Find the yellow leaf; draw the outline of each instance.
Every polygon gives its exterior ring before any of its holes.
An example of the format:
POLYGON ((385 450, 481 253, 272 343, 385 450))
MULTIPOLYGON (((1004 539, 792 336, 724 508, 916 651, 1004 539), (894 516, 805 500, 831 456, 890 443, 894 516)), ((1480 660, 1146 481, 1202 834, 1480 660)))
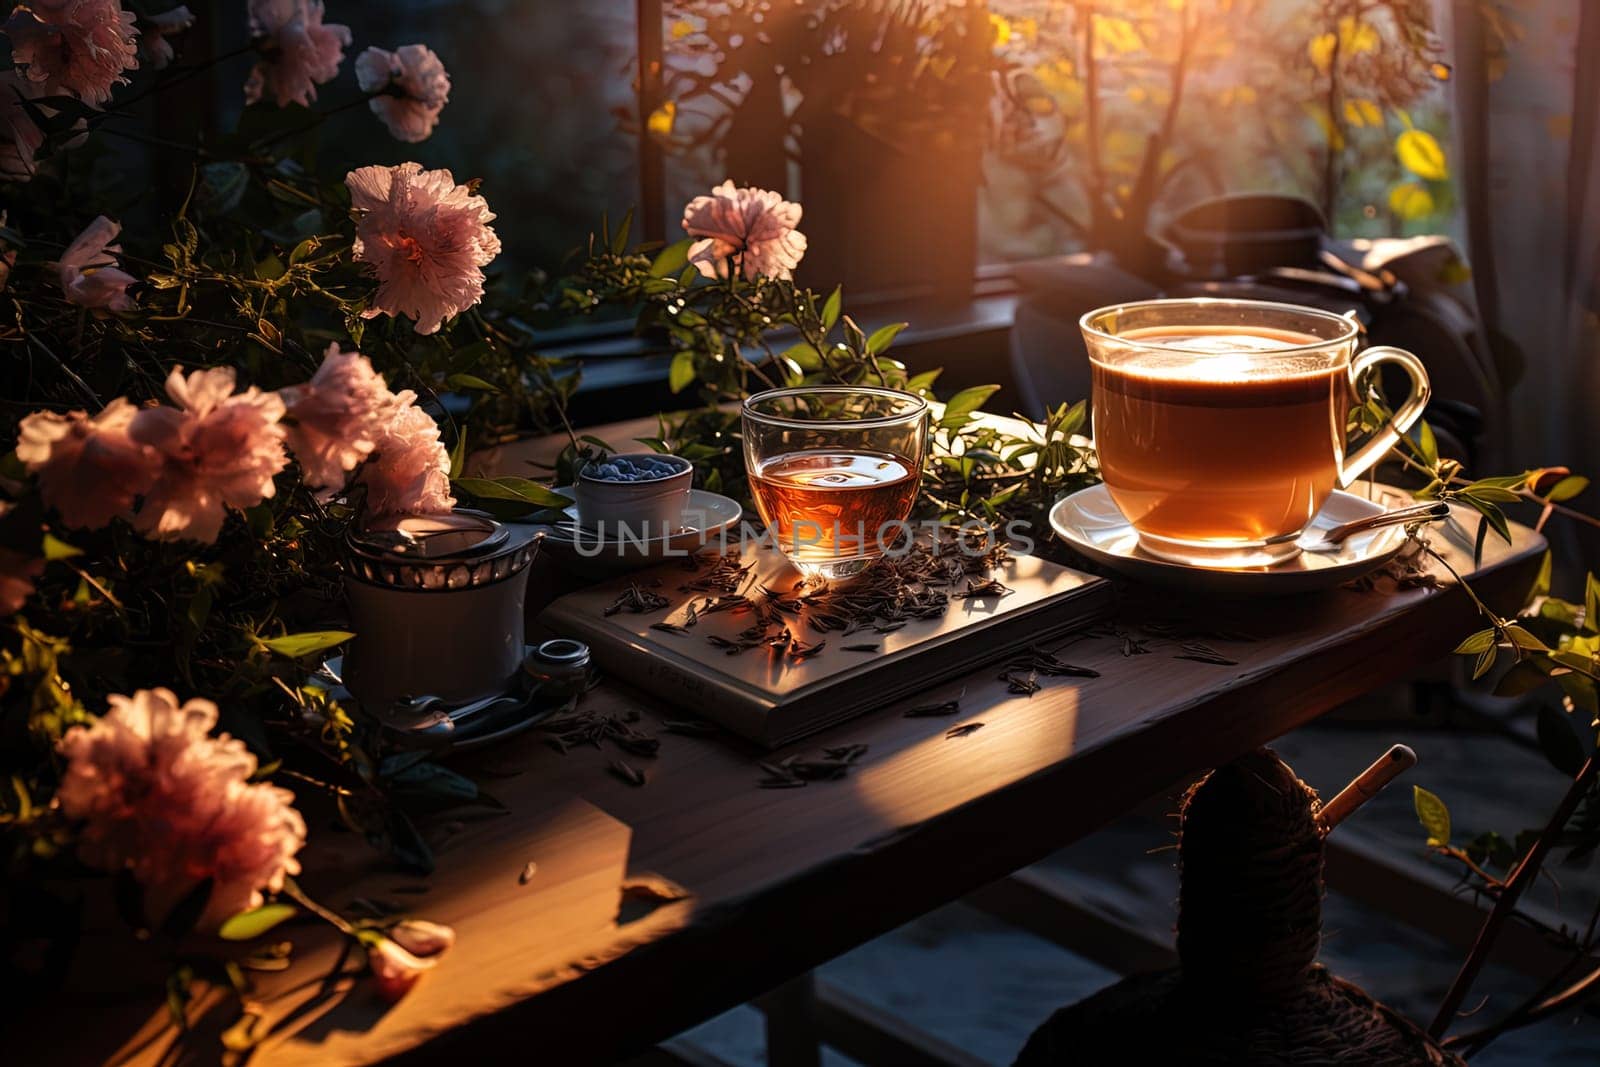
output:
POLYGON ((1093 27, 1096 39, 1104 44, 1110 51, 1123 54, 1139 50, 1145 46, 1142 39, 1132 23, 1125 19, 1093 14, 1093 27))
POLYGON ((1436 61, 1429 66, 1430 73, 1435 79, 1441 82, 1449 81, 1453 73, 1453 68, 1448 64, 1436 61))
POLYGON ((1433 181, 1446 180, 1449 175, 1446 159, 1443 151, 1433 136, 1425 131, 1416 129, 1408 129, 1400 134, 1396 141, 1396 151, 1400 162, 1409 171, 1421 178, 1433 181))
POLYGON ((1378 32, 1369 24, 1350 16, 1344 16, 1339 19, 1339 39, 1341 51, 1353 55, 1375 51, 1381 43, 1378 32))
POLYGON ((1325 33, 1312 38, 1308 45, 1308 55, 1318 72, 1325 74, 1330 70, 1334 52, 1338 40, 1334 34, 1325 33))
POLYGON ((1382 124, 1382 112, 1373 101, 1362 99, 1354 99, 1345 101, 1344 112, 1347 120, 1355 127, 1378 126, 1382 124))
POLYGON ((1013 31, 1010 21, 1002 15, 991 12, 988 17, 993 31, 993 45, 997 47, 1004 46, 1012 39, 1013 31))
POLYGON ((676 111, 676 101, 668 100, 659 106, 649 117, 647 123, 647 129, 654 136, 664 138, 670 136, 674 127, 676 111))
POLYGON ((1392 211, 1403 220, 1415 220, 1431 215, 1435 210, 1435 202, 1431 193, 1419 182, 1409 181, 1395 185, 1391 190, 1389 196, 1389 205, 1392 211))
POLYGON ((690 21, 683 19, 679 19, 672 23, 670 30, 670 35, 673 40, 678 40, 691 35, 698 31, 690 21))

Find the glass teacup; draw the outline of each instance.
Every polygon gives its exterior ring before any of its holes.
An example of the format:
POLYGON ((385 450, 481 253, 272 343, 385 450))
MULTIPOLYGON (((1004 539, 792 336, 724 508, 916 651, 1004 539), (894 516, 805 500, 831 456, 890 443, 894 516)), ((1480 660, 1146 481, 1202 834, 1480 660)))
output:
POLYGON ((1280 561, 1298 552, 1294 542, 1337 487, 1343 489, 1379 460, 1419 418, 1431 392, 1426 371, 1412 353, 1386 346, 1356 352, 1360 327, 1348 317, 1294 305, 1252 301, 1199 298, 1140 302, 1090 311, 1080 321, 1092 363, 1092 423, 1101 472, 1113 500, 1138 533, 1142 549, 1159 557, 1201 566, 1261 566, 1280 561), (1346 425, 1361 374, 1385 362, 1400 367, 1410 379, 1411 390, 1389 423, 1347 456, 1346 425))
POLYGON ((869 386, 816 386, 773 390, 750 396, 743 405, 742 426, 746 467, 755 504, 780 549, 805 576, 836 580, 860 573, 899 541, 917 497, 929 431, 929 404, 918 395, 869 386))

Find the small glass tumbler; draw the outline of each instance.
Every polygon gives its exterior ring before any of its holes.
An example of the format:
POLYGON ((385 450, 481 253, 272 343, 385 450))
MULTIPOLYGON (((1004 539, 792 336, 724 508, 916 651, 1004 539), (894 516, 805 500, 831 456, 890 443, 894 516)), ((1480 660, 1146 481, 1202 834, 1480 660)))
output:
POLYGON ((841 579, 861 573, 902 539, 918 493, 930 428, 929 403, 915 394, 870 386, 806 386, 762 392, 745 400, 742 413, 744 454, 749 482, 758 511, 779 548, 806 578, 841 579))

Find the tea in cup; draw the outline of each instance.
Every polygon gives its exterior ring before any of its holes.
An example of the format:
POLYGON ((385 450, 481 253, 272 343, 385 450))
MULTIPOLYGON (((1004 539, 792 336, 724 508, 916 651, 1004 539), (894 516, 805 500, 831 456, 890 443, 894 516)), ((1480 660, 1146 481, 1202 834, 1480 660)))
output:
POLYGON ((1092 363, 1092 424, 1101 473, 1112 499, 1138 533, 1141 547, 1154 556, 1200 566, 1263 566, 1297 554, 1295 542, 1335 489, 1347 486, 1380 459, 1419 418, 1431 394, 1426 371, 1413 354, 1386 345, 1356 352, 1360 326, 1347 317, 1294 305, 1252 301, 1199 298, 1140 302, 1092 311, 1080 320, 1092 363), (1357 380, 1382 362, 1398 365, 1410 378, 1411 392, 1387 426, 1347 455, 1346 421, 1357 396, 1357 380))

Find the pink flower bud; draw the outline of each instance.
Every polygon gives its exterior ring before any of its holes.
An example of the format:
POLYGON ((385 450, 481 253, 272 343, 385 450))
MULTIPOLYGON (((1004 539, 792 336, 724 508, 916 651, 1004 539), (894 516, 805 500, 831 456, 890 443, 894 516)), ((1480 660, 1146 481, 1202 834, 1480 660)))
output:
POLYGON ((391 939, 385 938, 368 945, 368 960, 378 994, 389 1003, 396 1003, 407 994, 425 971, 436 965, 436 958, 419 958, 391 939))

